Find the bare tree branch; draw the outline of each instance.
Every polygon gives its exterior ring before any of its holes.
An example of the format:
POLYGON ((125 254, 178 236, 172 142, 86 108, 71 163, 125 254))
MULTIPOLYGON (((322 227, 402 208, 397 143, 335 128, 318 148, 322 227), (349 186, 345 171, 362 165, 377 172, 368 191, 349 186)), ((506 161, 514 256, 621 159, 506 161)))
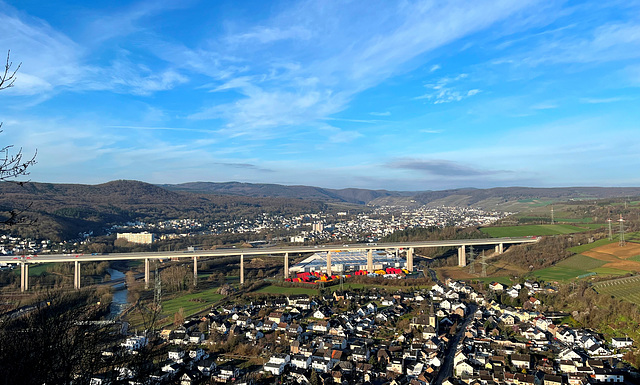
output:
POLYGON ((3 75, 0 78, 0 90, 8 88, 13 87, 14 83, 16 79, 16 75, 22 64, 21 62, 15 69, 16 70, 10 71, 13 64, 10 60, 10 49, 7 54, 7 58, 3 75))
MULTIPOLYGON (((0 148, 0 182, 9 181, 20 176, 24 176, 29 175, 28 168, 36 163, 37 150, 31 158, 25 158, 21 147, 16 152, 11 144, 0 148)), ((22 64, 21 63, 12 71, 13 64, 10 60, 10 49, 7 55, 4 71, 0 76, 0 91, 14 86, 16 75, 22 64)), ((0 225, 4 225, 9 226, 21 223, 31 223, 33 222, 22 215, 31 205, 22 210, 10 209, 4 215, 0 215, 0 225)), ((2 124, 0 121, 0 133, 2 133, 2 124)), ((25 182, 15 182, 22 186, 25 182)))

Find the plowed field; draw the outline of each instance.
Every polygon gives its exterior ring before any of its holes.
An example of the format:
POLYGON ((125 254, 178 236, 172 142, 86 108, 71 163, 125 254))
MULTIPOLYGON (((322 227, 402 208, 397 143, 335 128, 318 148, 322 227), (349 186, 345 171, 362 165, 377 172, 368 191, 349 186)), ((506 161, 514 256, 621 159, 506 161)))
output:
POLYGON ((616 243, 605 245, 583 252, 582 254, 589 257, 606 262, 601 268, 606 268, 630 271, 640 271, 640 262, 630 259, 633 257, 640 255, 640 244, 632 243, 628 242, 625 246, 620 246, 616 243))

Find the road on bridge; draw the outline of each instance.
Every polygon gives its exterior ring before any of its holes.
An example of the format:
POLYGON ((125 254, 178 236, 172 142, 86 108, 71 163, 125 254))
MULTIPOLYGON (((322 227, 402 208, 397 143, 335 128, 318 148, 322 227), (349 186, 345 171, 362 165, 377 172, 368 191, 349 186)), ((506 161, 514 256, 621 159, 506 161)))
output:
POLYGON ((270 255, 280 257, 286 253, 292 254, 311 253, 322 251, 375 250, 441 247, 449 247, 508 244, 533 243, 539 240, 535 237, 510 237, 506 238, 467 239, 455 240, 427 241, 410 242, 353 244, 337 245, 303 246, 269 247, 265 248, 229 248, 210 250, 181 251, 143 252, 99 254, 51 254, 16 256, 0 256, 0 263, 28 263, 59 262, 124 260, 159 259, 205 257, 253 256, 258 255, 266 256, 270 255))

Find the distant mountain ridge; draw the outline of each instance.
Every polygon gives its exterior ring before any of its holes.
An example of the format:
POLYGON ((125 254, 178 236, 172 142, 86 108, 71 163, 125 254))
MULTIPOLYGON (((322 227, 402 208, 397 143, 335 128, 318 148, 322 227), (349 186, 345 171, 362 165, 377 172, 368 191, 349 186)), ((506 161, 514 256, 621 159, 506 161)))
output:
POLYGON ((366 204, 378 198, 391 197, 408 197, 416 193, 410 192, 360 189, 356 188, 332 189, 318 187, 297 185, 290 186, 275 184, 259 184, 235 182, 225 182, 221 183, 209 182, 192 182, 180 184, 163 184, 159 186, 172 191, 182 191, 208 194, 231 195, 254 197, 278 197, 302 199, 341 202, 359 204, 366 204))
POLYGON ((640 196, 640 187, 568 187, 546 188, 514 187, 501 187, 486 189, 466 188, 416 192, 360 189, 355 188, 331 189, 309 186, 291 186, 275 184, 260 184, 233 182, 216 183, 212 182, 190 182, 192 183, 158 185, 171 191, 181 191, 205 194, 235 195, 250 197, 280 197, 376 205, 440 205, 489 207, 528 199, 549 200, 596 199, 632 196, 640 196))
POLYGON ((593 187, 537 188, 515 187, 484 189, 456 189, 436 191, 410 192, 349 188, 345 189, 330 189, 308 186, 289 186, 274 184, 257 184, 233 182, 225 183, 198 182, 172 185, 155 185, 137 181, 119 180, 96 185, 40 183, 30 182, 23 185, 9 182, 0 182, 0 212, 6 214, 13 209, 37 220, 33 225, 12 227, 10 231, 35 238, 70 239, 79 233, 93 230, 99 232, 114 224, 122 224, 128 221, 153 221, 184 218, 192 218, 210 222, 249 218, 266 212, 281 215, 298 215, 304 213, 326 211, 329 204, 388 205, 419 206, 471 206, 485 209, 516 212, 526 209, 531 206, 575 199, 595 199, 640 196, 640 187, 593 187))
POLYGON ((283 215, 293 215, 309 212, 318 212, 326 209, 326 204, 315 200, 306 200, 276 197, 254 197, 226 195, 203 194, 169 190, 159 186, 138 181, 120 180, 97 185, 40 183, 32 182, 21 184, 6 182, 0 182, 0 216, 7 218, 8 212, 15 211, 27 218, 37 221, 27 226, 15 226, 6 229, 28 237, 55 239, 53 240, 74 238, 78 233, 91 231, 100 232, 111 225, 124 223, 130 221, 157 221, 171 219, 189 218, 198 219, 204 222, 226 220, 242 217, 249 218, 265 212, 283 215))

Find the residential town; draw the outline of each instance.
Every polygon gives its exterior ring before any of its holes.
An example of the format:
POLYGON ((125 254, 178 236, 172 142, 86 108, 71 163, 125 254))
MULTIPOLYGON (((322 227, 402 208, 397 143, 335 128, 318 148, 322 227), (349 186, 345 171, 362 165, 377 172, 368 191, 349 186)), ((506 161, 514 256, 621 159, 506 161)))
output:
MULTIPOLYGON (((177 327, 158 331, 165 354, 147 383, 178 383, 182 384, 217 383, 249 384, 256 383, 321 384, 398 384, 427 385, 435 384, 578 385, 598 383, 637 383, 637 374, 619 359, 632 342, 628 337, 605 340, 599 333, 562 324, 565 314, 536 311, 540 304, 536 297, 540 292, 553 293, 554 288, 530 281, 508 287, 494 281, 479 291, 462 282, 450 280, 425 289, 389 292, 375 288, 345 291, 338 290, 315 296, 302 294, 277 297, 256 297, 212 309, 208 314, 186 321, 177 327), (526 306, 515 308, 502 305, 488 298, 501 291, 528 297, 526 306), (220 352, 219 347, 232 341, 257 353, 251 358, 233 351, 220 352), (246 359, 259 360, 259 365, 243 365, 246 359)), ((121 345, 132 353, 149 343, 146 335, 131 335, 121 345)), ((109 384, 109 377, 103 373, 94 377, 92 385, 109 384)), ((120 368, 116 377, 126 381, 128 369, 120 368)))
POLYGON ((206 223, 193 219, 168 220, 155 223, 136 222, 111 227, 110 231, 146 231, 162 233, 160 240, 195 235, 262 233, 272 231, 284 231, 291 237, 279 239, 295 243, 343 241, 364 242, 375 242, 385 236, 407 228, 456 226, 461 227, 488 225, 511 214, 507 212, 489 211, 466 207, 450 207, 446 206, 436 207, 425 206, 414 208, 395 206, 382 206, 363 212, 353 214, 345 211, 333 213, 310 213, 289 217, 264 213, 256 218, 243 218, 233 221, 206 223))
MULTIPOLYGON (((289 217, 264 213, 256 219, 242 218, 235 221, 225 221, 207 224, 195 219, 170 219, 155 223, 131 222, 113 226, 105 230, 108 234, 127 231, 133 233, 146 232, 157 233, 155 239, 163 240, 188 237, 198 235, 241 234, 259 234, 277 231, 286 233, 291 235, 270 240, 273 241, 299 243, 326 243, 338 241, 361 242, 376 242, 384 236, 409 228, 457 226, 461 227, 487 225, 505 217, 510 214, 501 212, 459 207, 431 207, 425 206, 414 209, 405 207, 385 206, 373 209, 369 212, 351 214, 347 212, 327 213, 312 213, 289 217)), ((76 239, 57 242, 48 239, 38 240, 6 234, 0 236, 0 253, 7 255, 59 253, 74 253, 90 242, 94 233, 80 233, 76 239)))

